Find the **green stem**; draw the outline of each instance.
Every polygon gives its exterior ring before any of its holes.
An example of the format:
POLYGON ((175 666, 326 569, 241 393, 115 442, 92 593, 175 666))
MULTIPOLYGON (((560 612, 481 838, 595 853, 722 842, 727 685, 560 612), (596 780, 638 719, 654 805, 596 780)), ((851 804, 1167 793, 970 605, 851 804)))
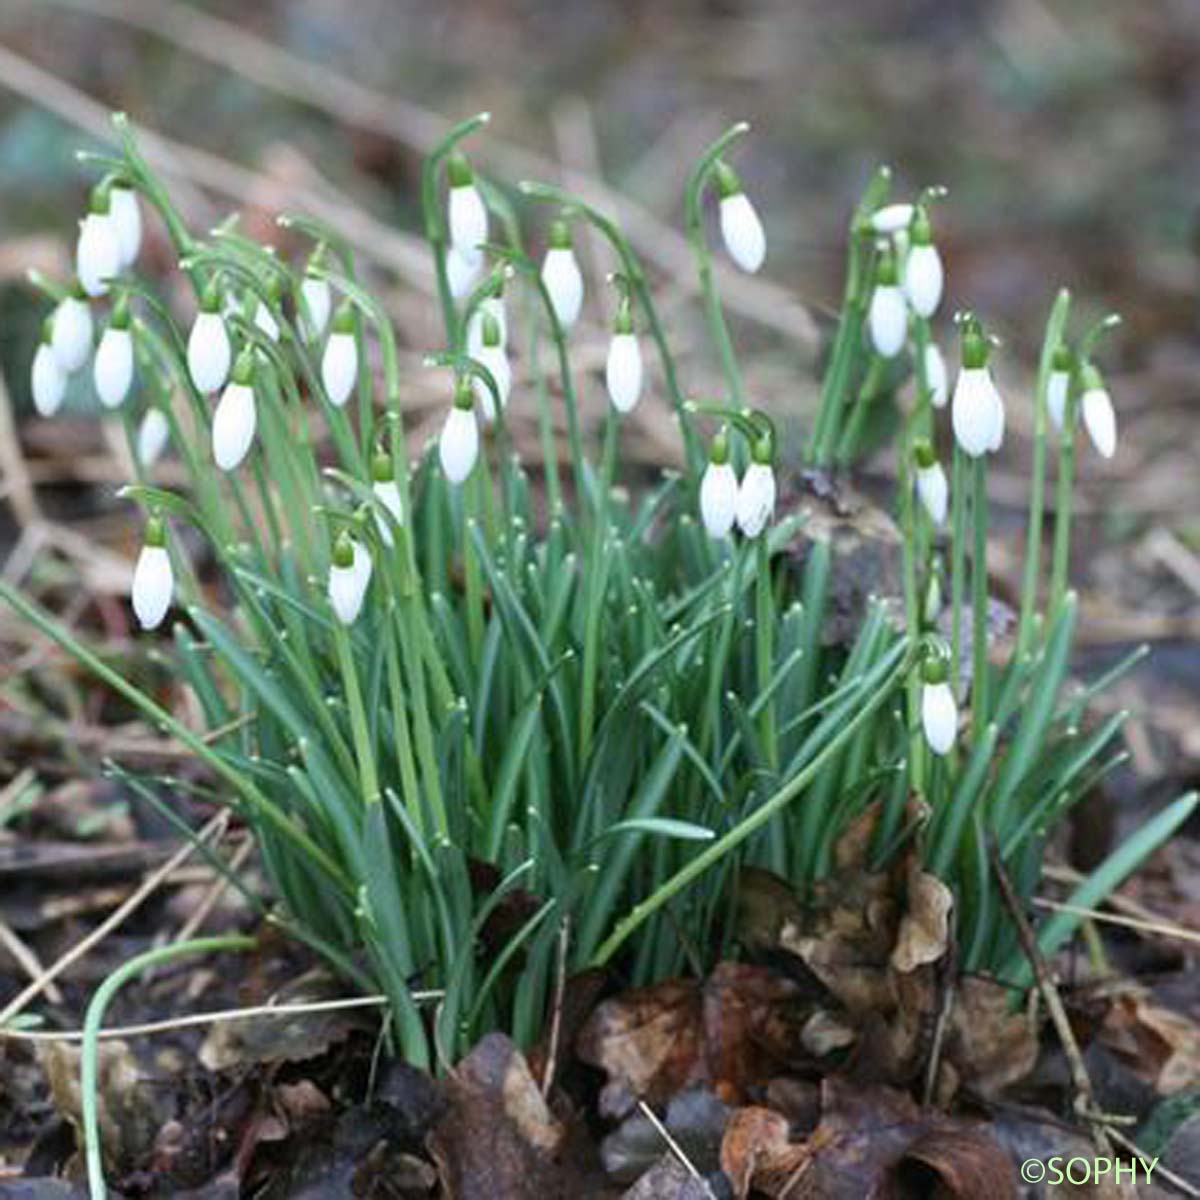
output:
MULTIPOLYGON (((763 530, 757 539, 757 571, 755 609, 755 637, 758 692, 760 696, 767 694, 773 672, 775 615, 767 531, 763 530)), ((772 696, 763 706, 759 718, 760 734, 768 767, 774 773, 778 768, 778 750, 775 733, 775 702, 772 696)))
POLYGON ((988 691, 989 677, 988 648, 988 596, 986 559, 988 518, 987 475, 987 457, 985 453, 975 459, 973 465, 972 518, 974 530, 974 543, 971 574, 972 582, 973 627, 972 640, 973 666, 972 691, 972 725, 976 737, 982 736, 988 721, 988 691))
POLYGON ((965 588, 966 526, 966 483, 967 467, 965 454, 956 442, 953 450, 951 499, 952 509, 951 584, 952 627, 951 640, 951 686, 956 695, 959 691, 961 675, 962 641, 962 618, 965 588))
POLYGON ((1069 568, 1075 462, 1075 446, 1078 409, 1078 389, 1072 379, 1065 409, 1059 452, 1059 463, 1056 494, 1054 540, 1050 595, 1047 618, 1047 628, 1053 628, 1066 598, 1069 568))

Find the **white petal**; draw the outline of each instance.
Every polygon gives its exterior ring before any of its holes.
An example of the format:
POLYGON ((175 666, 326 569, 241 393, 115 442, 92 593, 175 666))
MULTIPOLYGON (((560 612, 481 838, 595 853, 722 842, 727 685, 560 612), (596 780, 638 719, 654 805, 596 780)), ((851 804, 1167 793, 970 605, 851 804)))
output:
POLYGON ((709 536, 720 539, 728 536, 732 529, 738 505, 739 487, 735 470, 731 464, 709 462, 703 476, 700 491, 700 506, 702 519, 709 536))
POLYGON ((31 370, 31 391, 36 410, 42 417, 51 417, 59 410, 65 395, 68 379, 50 345, 41 342, 35 353, 31 370))
POLYGON ((260 299, 255 314, 255 325, 261 332, 273 342, 278 342, 280 335, 280 329, 279 324, 267 305, 260 299))
POLYGON ((934 244, 913 246, 906 259, 904 275, 904 288, 910 304, 918 315, 928 318, 936 311, 943 292, 944 276, 943 266, 940 255, 934 244))
POLYGON ((878 209, 872 216, 872 225, 876 232, 883 234, 894 234, 907 229, 912 221, 914 213, 914 206, 910 203, 894 203, 878 209))
POLYGON ((485 317, 489 315, 495 319, 499 329, 501 346, 507 346, 507 327, 505 307, 502 297, 492 296, 483 300, 470 318, 467 330, 467 353, 472 357, 478 357, 478 352, 483 348, 483 329, 485 317))
POLYGON ((358 361, 357 347, 354 334, 334 331, 329 337, 322 360, 322 383, 330 401, 335 407, 343 407, 357 383, 358 361))
POLYGON ((638 338, 632 333, 617 333, 611 338, 606 364, 606 384, 611 402, 618 412, 628 413, 635 407, 641 394, 643 379, 643 365, 638 338))
POLYGON ((353 545, 354 557, 352 565, 347 567, 331 566, 328 584, 328 598, 339 621, 346 625, 352 625, 361 611, 372 572, 372 563, 369 552, 361 543, 354 541, 353 545))
POLYGON ((132 384, 134 365, 133 339, 129 330, 109 328, 102 335, 93 364, 93 378, 96 392, 103 405, 111 409, 118 408, 124 401, 132 384))
POLYGON ((308 327, 313 339, 318 339, 323 335, 330 317, 332 305, 331 287, 327 279, 306 276, 301 283, 301 293, 307 312, 308 327))
POLYGON ((480 247, 488 239, 488 220, 486 207, 478 190, 473 184, 450 188, 448 200, 448 215, 449 237, 452 245, 467 253, 478 253, 480 247))
POLYGON ((582 304, 584 287, 582 275, 573 251, 565 247, 552 247, 547 251, 542 268, 542 278, 550 298, 557 320, 564 330, 570 329, 578 318, 582 304))
POLYGON ((927 742, 936 755, 943 756, 948 754, 956 738, 958 719, 956 703, 949 682, 934 684, 924 684, 922 692, 922 722, 927 742))
POLYGON ((1061 431, 1065 420, 1070 378, 1069 371, 1056 370, 1051 372, 1047 380, 1046 395, 1046 403, 1049 416, 1056 430, 1061 431))
POLYGON ((89 213, 82 222, 76 253, 76 272, 83 290, 92 298, 106 295, 109 287, 105 280, 119 274, 122 265, 121 248, 116 228, 109 214, 89 213))
POLYGON ((903 347, 907 336, 907 310, 903 294, 900 288, 894 285, 875 286, 872 296, 868 316, 869 327, 873 346, 878 354, 886 358, 895 357, 903 347))
POLYGON ((90 309, 84 300, 71 296, 61 301, 55 309, 52 326, 51 344, 60 367, 69 375, 84 365, 92 349, 93 323, 90 309))
POLYGON ((187 352, 189 373, 197 390, 204 394, 215 392, 224 385, 228 377, 231 364, 232 350, 228 334, 223 320, 219 313, 202 312, 198 313, 189 336, 187 352))
POLYGON ((448 250, 446 256, 446 266, 448 283, 452 296, 456 299, 461 299, 468 294, 482 272, 484 260, 481 252, 467 253, 452 245, 448 250))
MULTIPOLYGON (((394 480, 374 482, 373 487, 374 496, 391 515, 396 524, 403 524, 403 506, 399 487, 394 480)), ((390 548, 393 544, 393 534, 390 521, 382 514, 376 511, 375 519, 382 541, 390 548)))
POLYGON ((937 344, 931 341, 926 347, 925 358, 926 383, 930 393, 930 402, 934 408, 944 408, 948 400, 948 374, 944 358, 937 344))
POLYGON ((212 437, 214 460, 222 470, 231 471, 237 467, 245 457, 253 441, 256 425, 256 407, 254 393, 251 387, 231 382, 223 392, 214 413, 212 429, 212 437))
POLYGON ((439 455, 443 470, 450 482, 456 485, 461 484, 471 473, 478 455, 479 441, 477 424, 473 411, 454 406, 450 410, 439 439, 439 455))
POLYGON ((756 210, 744 192, 739 192, 721 199, 719 209, 721 232, 729 255, 742 270, 751 273, 757 272, 764 261, 766 248, 764 231, 756 210))
POLYGON ((174 586, 173 572, 167 550, 160 546, 143 546, 135 567, 131 591, 132 607, 139 623, 144 630, 152 630, 162 622, 171 604, 174 586))
POLYGON ((110 190, 110 214, 118 239, 122 269, 131 265, 139 253, 142 236, 142 223, 139 203, 136 191, 131 188, 117 186, 110 190))
POLYGON ((1084 424, 1095 448, 1102 457, 1110 459, 1114 456, 1117 444, 1117 433, 1115 412, 1108 391, 1103 388, 1093 388, 1084 393, 1081 403, 1084 424))
MULTIPOLYGON (((961 369, 956 385, 952 405, 952 420, 955 436, 963 451, 971 457, 978 457, 992 448, 997 417, 996 408, 999 401, 987 367, 961 369)), ((1002 405, 1000 405, 1002 429, 1002 405)))
POLYGON ((923 504, 935 525, 941 526, 946 521, 949 489, 946 474, 940 463, 935 462, 931 467, 917 469, 916 482, 917 490, 923 504))
POLYGON ((761 534, 773 513, 776 497, 776 483, 773 469, 767 464, 752 463, 748 468, 739 488, 736 513, 737 524, 745 536, 753 538, 761 534))
POLYGON ((156 462, 166 448, 169 440, 169 424, 166 417, 159 408, 151 408, 145 413, 138 430, 136 444, 137 457, 143 468, 148 468, 156 462))
MULTIPOLYGON (((502 346, 485 347, 481 348, 474 357, 490 371, 496 383, 502 409, 506 406, 511 389, 512 371, 505 351, 502 346)), ((473 387, 477 403, 485 421, 490 422, 495 419, 495 402, 491 391, 482 378, 477 376, 473 380, 473 387)))
POLYGON ((998 451, 1002 444, 1005 430, 1006 414, 1002 398, 989 374, 990 389, 992 400, 992 418, 991 435, 988 446, 989 450, 993 452, 998 451))

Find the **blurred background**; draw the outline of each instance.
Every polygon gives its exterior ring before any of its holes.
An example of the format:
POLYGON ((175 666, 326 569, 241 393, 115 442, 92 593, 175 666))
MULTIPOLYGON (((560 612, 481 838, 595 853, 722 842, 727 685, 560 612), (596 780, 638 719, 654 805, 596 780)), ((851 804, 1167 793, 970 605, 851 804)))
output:
MULTIPOLYGON (((894 166, 898 195, 942 183, 951 196, 933 214, 949 275, 941 338, 954 359, 950 312, 969 303, 1005 339, 997 374, 1013 401, 1005 456, 993 476, 998 590, 1016 578, 1027 482, 1030 370, 1054 290, 1068 285, 1078 298, 1077 322, 1116 308, 1127 320, 1100 356, 1108 370, 1121 430, 1121 451, 1111 464, 1082 448, 1077 575, 1084 593, 1083 670, 1146 639, 1154 658, 1113 700, 1140 716, 1130 726, 1133 792, 1175 790, 1200 764, 1200 342, 1198 342, 1197 210, 1200 203, 1200 3, 1197 0, 0 0, 0 366, 14 429, 0 429, 0 460, 5 472, 0 551, 8 574, 65 584, 81 577, 99 597, 100 623, 116 638, 127 634, 122 602, 136 531, 128 510, 112 498, 121 478, 122 435, 95 420, 96 403, 85 382, 71 395, 70 418, 49 423, 30 418, 28 367, 45 306, 24 281, 30 263, 64 278, 75 230, 94 173, 74 157, 77 147, 99 148, 109 110, 127 110, 196 229, 241 209, 245 228, 279 242, 279 210, 311 211, 337 222, 384 291, 415 370, 408 400, 417 428, 433 429, 446 397, 429 381, 421 382, 418 355, 440 343, 427 253, 414 236, 420 156, 453 122, 483 108, 493 113, 491 128, 471 145, 488 174, 503 185, 531 175, 565 183, 619 216, 649 263, 685 361, 688 387, 700 390, 711 365, 692 303, 692 267, 681 237, 683 181, 697 152, 735 118, 754 126, 734 160, 766 221, 770 249, 763 277, 722 279, 739 347, 756 397, 781 412, 798 440, 811 409, 829 316, 840 299, 844 231, 851 204, 879 162, 894 166)), ((576 349, 585 368, 601 364, 607 262, 584 244, 591 275, 589 337, 576 349)), ((642 404, 637 453, 656 468, 676 453, 664 405, 642 404)), ((163 232, 151 221, 145 264, 165 276, 173 266, 163 232)), ((527 236, 539 249, 546 212, 528 212, 527 236)))

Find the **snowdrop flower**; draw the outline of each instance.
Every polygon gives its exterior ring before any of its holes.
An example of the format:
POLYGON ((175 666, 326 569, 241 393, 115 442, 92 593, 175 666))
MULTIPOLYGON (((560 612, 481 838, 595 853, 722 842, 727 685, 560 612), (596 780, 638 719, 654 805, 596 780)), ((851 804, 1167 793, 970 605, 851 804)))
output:
POLYGON ((484 261, 483 254, 477 251, 472 253, 464 251, 452 244, 446 252, 446 267, 448 284, 452 297, 459 300, 467 295, 481 274, 484 261))
POLYGON ((227 472, 234 470, 244 459, 253 442, 256 426, 256 405, 253 387, 254 366, 253 351, 247 348, 239 356, 230 381, 223 391, 214 413, 212 427, 212 444, 214 459, 218 467, 227 472))
POLYGON ((570 329, 577 320, 581 310, 584 288, 582 275, 573 250, 570 229, 566 222, 559 220, 550 225, 549 246, 543 262, 541 277, 550 299, 555 316, 564 332, 570 329))
POLYGON ((169 424, 165 415, 158 407, 151 407, 144 415, 138 429, 136 439, 136 456, 142 467, 148 469, 159 459, 166 448, 169 440, 169 424))
POLYGON ((925 348, 925 373, 930 402, 933 407, 940 409, 946 406, 949 396, 947 367, 943 356, 937 343, 930 341, 925 348))
POLYGON ((488 240, 488 219, 486 206, 475 183, 472 168, 464 155, 457 153, 450 157, 447 167, 447 176, 449 184, 448 207, 448 227, 450 245, 470 255, 479 253, 479 248, 488 240))
POLYGON ((617 314, 607 356, 605 376, 607 390, 615 411, 624 414, 631 412, 639 400, 643 382, 643 365, 639 342, 634 332, 628 298, 622 301, 617 314))
POLYGON ((903 293, 899 285, 895 255, 888 246, 880 252, 875 271, 874 286, 868 312, 868 325, 873 347, 880 357, 894 358, 904 346, 907 335, 907 309, 903 293))
POLYGON ((935 625, 942 611, 944 600, 944 562, 940 556, 935 556, 926 585, 922 609, 923 622, 930 627, 935 625))
POLYGON ((319 340, 323 335, 328 324, 332 309, 332 293, 328 280, 306 273, 301 285, 302 306, 305 314, 306 325, 312 340, 319 340))
POLYGON ((987 364, 988 345, 977 324, 968 324, 963 336, 962 367, 956 384, 952 405, 952 422, 957 441, 966 454, 973 458, 997 449, 1002 441, 1004 428, 1004 408, 987 364))
POLYGON ((160 518, 151 517, 146 524, 143 546, 135 566, 131 590, 132 608, 142 629, 149 631, 160 625, 171 605, 174 588, 174 577, 169 555, 166 549, 165 526, 160 518))
POLYGON ((111 216, 109 190, 102 185, 93 190, 88 213, 81 223, 76 252, 76 270, 80 284, 86 294, 93 298, 108 294, 108 279, 119 274, 122 264, 121 247, 116 227, 111 216))
POLYGON ((914 453, 916 461, 916 488, 922 503, 934 524, 940 526, 944 524, 947 515, 949 488, 944 468, 936 459, 932 445, 922 438, 915 446, 914 453))
POLYGON ((1054 351, 1050 373, 1047 379, 1046 390, 1046 404, 1048 414, 1056 430, 1061 431, 1064 425, 1073 364, 1073 357, 1070 348, 1063 342, 1054 351))
POLYGON ((220 312, 220 297, 215 285, 210 285, 201 299, 200 308, 189 335, 187 350, 189 374, 198 392, 207 394, 220 390, 228 379, 232 358, 232 348, 224 320, 220 312))
POLYGON ((389 549, 394 543, 392 524, 401 525, 404 519, 402 499, 399 488, 395 480, 393 463, 390 455, 382 451, 374 456, 372 463, 372 489, 375 498, 390 517, 376 510, 374 517, 381 539, 389 549))
POLYGON ((348 626, 354 623, 361 611, 371 577, 373 566, 369 551, 359 542, 343 531, 335 541, 328 583, 328 598, 336 616, 342 624, 348 626))
POLYGON ((956 739, 958 720, 957 707, 952 689, 946 677, 946 664, 941 658, 931 658, 926 660, 923 670, 923 682, 921 702, 922 723, 926 739, 933 752, 939 756, 944 756, 949 753, 956 739))
POLYGON ((463 378, 458 382, 452 407, 448 415, 439 439, 439 457, 445 475, 452 484, 459 485, 467 479, 475 465, 478 456, 479 444, 478 428, 474 412, 474 391, 469 379, 463 378))
POLYGON ((880 208, 871 215, 871 225, 875 233, 883 235, 894 235, 908 229, 913 220, 915 206, 910 203, 894 203, 880 208))
POLYGON ((124 402, 132 383, 134 368, 134 351, 127 303, 122 299, 115 308, 109 324, 101 337, 93 365, 93 381, 97 395, 105 408, 116 409, 124 402))
POLYGON ((323 355, 321 367, 322 383, 330 403, 339 408, 345 404, 356 384, 358 372, 358 351, 355 335, 355 316, 349 302, 343 302, 334 318, 332 330, 323 355))
POLYGON ((268 298, 270 303, 259 298, 254 312, 254 324, 263 334, 273 342, 279 342, 281 332, 279 324, 272 310, 280 301, 282 296, 282 286, 278 276, 272 276, 268 282, 267 287, 268 298))
POLYGON ((731 532, 737 511, 739 495, 739 485, 736 473, 729 459, 728 435, 723 431, 713 439, 709 454, 709 460, 702 478, 699 497, 702 520, 709 536, 715 539, 725 539, 731 532))
POLYGON ((919 208, 911 226, 911 247, 905 260, 904 275, 904 290, 914 311, 923 318, 930 318, 938 307, 942 296, 944 281, 944 272, 941 257, 933 241, 928 215, 923 208, 919 208))
POLYGON ((76 290, 61 300, 54 311, 51 343, 57 362, 64 373, 71 374, 83 366, 92 350, 93 328, 92 316, 81 287, 76 286, 76 290))
POLYGON ((758 272, 764 260, 766 247, 763 226, 754 207, 744 192, 739 178, 734 170, 721 160, 715 166, 715 175, 719 196, 719 216, 722 235, 728 254, 740 268, 749 273, 758 272))
POLYGON ((738 493, 736 516, 737 525, 746 537, 755 538, 761 534, 772 516, 776 500, 776 481, 772 463, 773 455, 772 439, 767 435, 758 439, 752 449, 752 460, 741 482, 738 493))
POLYGON ((120 262, 123 270, 134 262, 139 252, 142 238, 142 222, 136 189, 124 182, 117 182, 111 188, 109 194, 111 219, 116 232, 120 251, 120 262))
MULTIPOLYGON (((499 323, 489 314, 484 317, 481 346, 473 357, 490 372, 495 382, 501 410, 506 406, 511 389, 512 371, 502 340, 499 323)), ((475 397, 485 421, 490 423, 496 418, 496 400, 490 388, 481 376, 473 376, 472 383, 475 397)))
POLYGON ((34 356, 31 369, 31 391, 36 411, 43 417, 51 417, 59 410, 65 396, 68 379, 52 346, 53 318, 48 318, 43 328, 43 335, 34 356))
POLYGON ((469 318, 466 337, 467 352, 470 357, 477 357, 483 345, 483 328, 485 319, 489 316, 495 319, 499 328, 501 345, 507 346, 507 325, 505 307, 502 296, 495 295, 484 298, 469 318))
POLYGON ((1081 383, 1082 390, 1081 409, 1084 425, 1097 452, 1106 459, 1110 459, 1115 455, 1117 444, 1117 431, 1114 407, 1099 371, 1090 362, 1083 367, 1081 383))

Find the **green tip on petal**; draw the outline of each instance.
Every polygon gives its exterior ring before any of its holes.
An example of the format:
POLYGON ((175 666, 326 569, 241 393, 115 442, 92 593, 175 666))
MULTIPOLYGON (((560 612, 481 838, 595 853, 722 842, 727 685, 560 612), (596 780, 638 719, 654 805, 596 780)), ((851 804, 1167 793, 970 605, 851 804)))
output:
POLYGON ((559 217, 551 224, 548 236, 548 243, 551 249, 570 249, 573 244, 569 223, 559 217))
POLYGON ((773 466, 774 454, 773 439, 769 433, 765 433, 756 439, 751 448, 751 454, 754 464, 773 466))
POLYGON ((724 199, 740 193, 743 189, 741 181, 736 171, 722 159, 718 159, 713 168, 715 181, 720 198, 724 199))
POLYGON ((934 448, 928 439, 918 439, 914 444, 914 458, 919 468, 923 470, 928 469, 936 463, 936 457, 934 448))
POLYGON ((1081 367, 1080 382, 1081 390, 1085 392, 1102 389, 1104 385, 1102 374, 1092 362, 1088 361, 1081 367))
POLYGON ((879 253, 875 266, 874 275, 874 280, 877 286, 897 286, 899 279, 898 267, 895 254, 890 246, 885 246, 879 253))
POLYGON ((394 478, 394 470, 391 457, 385 452, 380 450, 373 457, 371 467, 372 482, 377 483, 393 482, 394 478))
POLYGON ((214 275, 207 282, 201 294, 199 302, 200 310, 206 313, 214 313, 219 311, 221 302, 221 291, 217 279, 214 275))
POLYGON ((630 303, 627 297, 622 299, 614 319, 613 330, 615 334, 627 335, 633 333, 633 322, 630 303))
POLYGON ((709 461, 716 465, 725 465, 729 460, 730 449, 727 429, 723 428, 713 437, 709 451, 709 461))
POLYGON ((449 186, 453 188, 470 186, 473 182, 473 172, 468 159, 459 151, 450 156, 447 163, 447 175, 449 186))
POLYGON ((917 206, 910 228, 910 239, 912 246, 932 244, 932 230, 928 212, 924 206, 917 206))
POLYGON ((52 342, 54 321, 53 313, 45 317, 42 323, 41 330, 41 342, 48 345, 52 342))
POLYGON ((1065 342, 1060 342, 1055 349, 1052 360, 1052 370, 1060 372, 1068 372, 1073 368, 1074 357, 1070 346, 1065 342))
POLYGON ((962 338, 962 366, 967 369, 977 369, 986 366, 989 354, 989 345, 977 321, 972 320, 964 326, 962 338))
POLYGON ((116 302, 109 321, 109 328, 117 330, 129 330, 131 323, 131 316, 128 297, 122 294, 116 302))
POLYGON ((923 682, 929 685, 935 685, 945 683, 948 677, 948 669, 945 657, 939 654, 930 654, 923 661, 921 671, 923 682))
POLYGON ((353 306, 350 301, 343 301, 338 307, 334 316, 332 324, 332 332, 342 334, 353 333, 355 329, 355 315, 353 306))
POLYGON ((491 347, 498 347, 501 343, 501 331, 499 322, 492 312, 485 312, 482 324, 482 341, 484 346, 491 347))
POLYGON ((252 348, 247 347, 239 353, 232 371, 232 378, 233 382, 242 386, 250 386, 253 382, 255 371, 255 356, 252 348))
POLYGON ((160 548, 165 547, 166 541, 165 524, 161 518, 155 515, 147 519, 144 532, 144 545, 148 547, 160 548))
POLYGON ((346 531, 342 531, 336 538, 333 549, 332 559, 334 566, 340 569, 347 569, 353 566, 354 560, 354 549, 352 540, 346 531))
POLYGON ((105 181, 95 186, 90 193, 89 204, 89 210, 90 214, 107 215, 110 211, 110 201, 111 181, 105 181))
POLYGON ((471 381, 466 375, 459 377, 456 385, 453 403, 455 407, 467 411, 473 411, 475 395, 471 381))

